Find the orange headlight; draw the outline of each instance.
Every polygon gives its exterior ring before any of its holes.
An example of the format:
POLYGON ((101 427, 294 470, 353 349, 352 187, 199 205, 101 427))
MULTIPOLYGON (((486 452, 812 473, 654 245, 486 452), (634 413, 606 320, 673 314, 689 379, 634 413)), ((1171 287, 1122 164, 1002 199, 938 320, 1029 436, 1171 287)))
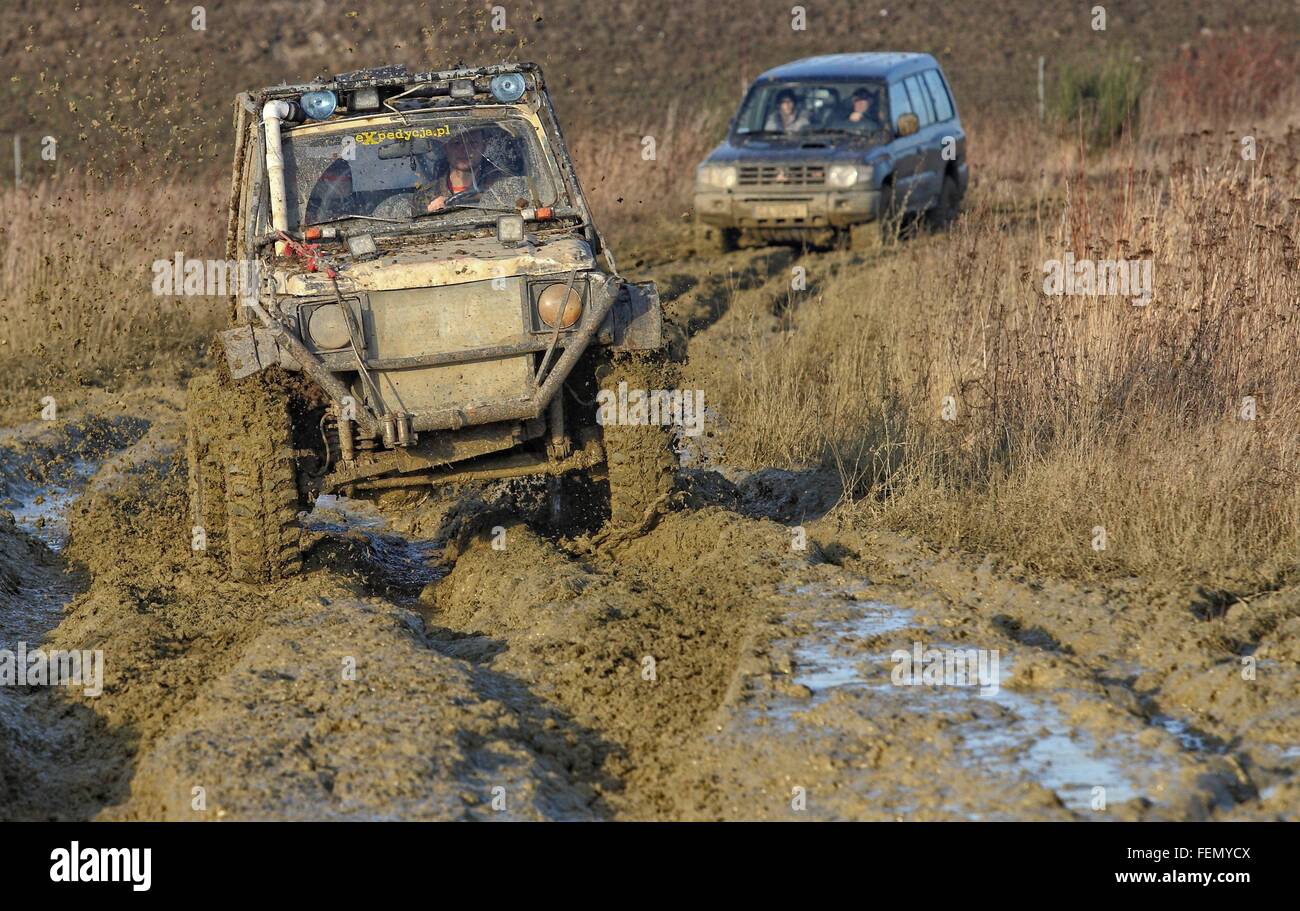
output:
POLYGON ((581 296, 577 290, 571 288, 565 297, 566 283, 556 283, 550 285, 542 291, 538 298, 538 312, 542 321, 550 328, 568 329, 577 323, 581 316, 583 307, 581 296))

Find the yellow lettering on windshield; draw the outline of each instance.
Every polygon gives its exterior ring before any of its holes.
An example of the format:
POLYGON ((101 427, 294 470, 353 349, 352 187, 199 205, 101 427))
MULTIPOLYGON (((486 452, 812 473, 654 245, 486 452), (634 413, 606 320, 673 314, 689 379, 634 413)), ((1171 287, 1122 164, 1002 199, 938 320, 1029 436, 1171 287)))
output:
POLYGON ((376 145, 393 141, 409 141, 413 139, 446 137, 450 135, 450 125, 443 125, 436 128, 399 129, 395 130, 374 130, 357 133, 354 138, 358 144, 367 145, 376 145))

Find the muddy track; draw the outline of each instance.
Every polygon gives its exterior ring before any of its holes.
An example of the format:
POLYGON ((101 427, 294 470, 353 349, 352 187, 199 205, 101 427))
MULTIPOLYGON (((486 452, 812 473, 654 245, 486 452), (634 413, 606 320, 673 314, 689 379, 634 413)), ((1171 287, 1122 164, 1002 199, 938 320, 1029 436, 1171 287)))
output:
MULTIPOLYGON (((20 428, 6 442, 4 485, 19 521, 0 520, 0 631, 11 641, 104 650, 104 693, 92 697, 74 688, 0 687, 0 810, 3 818, 826 819, 1172 819, 1289 817, 1300 804, 1300 675, 1296 675, 1300 604, 1290 591, 1225 606, 1130 583, 1086 589, 1035 578, 998 561, 932 552, 916 541, 839 524, 832 479, 788 471, 737 472, 704 460, 679 473, 671 509, 639 539, 613 543, 559 535, 538 519, 537 491, 523 482, 465 488, 396 512, 340 501, 321 502, 308 520, 303 575, 255 588, 232 582, 190 554, 181 396, 166 390, 125 403, 104 402, 54 428, 20 428), (998 651, 996 688, 892 686, 893 655, 916 646, 998 651), (46 518, 53 545, 63 544, 55 513, 71 516, 66 548, 38 542, 38 497, 60 496, 46 518), (96 427, 119 427, 93 447, 76 443, 96 427), (1240 652, 1256 657, 1256 680, 1242 680, 1240 652)), ((785 320, 790 307, 816 308, 816 295, 789 295, 790 269, 804 263, 816 281, 835 270, 871 268, 869 257, 757 249, 654 266, 690 383, 709 372, 747 322, 785 320)))

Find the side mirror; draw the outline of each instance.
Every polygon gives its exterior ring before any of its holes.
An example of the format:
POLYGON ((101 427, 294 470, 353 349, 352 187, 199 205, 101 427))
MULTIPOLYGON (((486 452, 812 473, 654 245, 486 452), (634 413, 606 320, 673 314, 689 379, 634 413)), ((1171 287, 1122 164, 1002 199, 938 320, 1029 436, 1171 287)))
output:
POLYGON ((908 112, 899 116, 897 120, 897 132, 900 137, 904 137, 912 135, 918 132, 919 128, 919 120, 916 114, 908 112))

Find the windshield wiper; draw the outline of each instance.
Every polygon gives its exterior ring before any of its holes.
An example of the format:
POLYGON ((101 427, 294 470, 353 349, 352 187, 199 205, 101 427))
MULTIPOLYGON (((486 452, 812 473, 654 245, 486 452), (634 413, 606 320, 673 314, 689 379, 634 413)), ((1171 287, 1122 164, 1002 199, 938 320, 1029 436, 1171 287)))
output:
POLYGON ((421 218, 452 212, 470 210, 477 210, 490 213, 501 214, 518 214, 519 210, 514 208, 483 206, 471 203, 457 203, 431 211, 414 212, 410 219, 411 221, 421 218))
POLYGON ((376 221, 397 224, 405 223, 400 219, 394 219, 368 215, 352 214, 347 215, 343 215, 322 221, 311 222, 301 225, 300 228, 327 225, 351 219, 358 219, 376 221))

